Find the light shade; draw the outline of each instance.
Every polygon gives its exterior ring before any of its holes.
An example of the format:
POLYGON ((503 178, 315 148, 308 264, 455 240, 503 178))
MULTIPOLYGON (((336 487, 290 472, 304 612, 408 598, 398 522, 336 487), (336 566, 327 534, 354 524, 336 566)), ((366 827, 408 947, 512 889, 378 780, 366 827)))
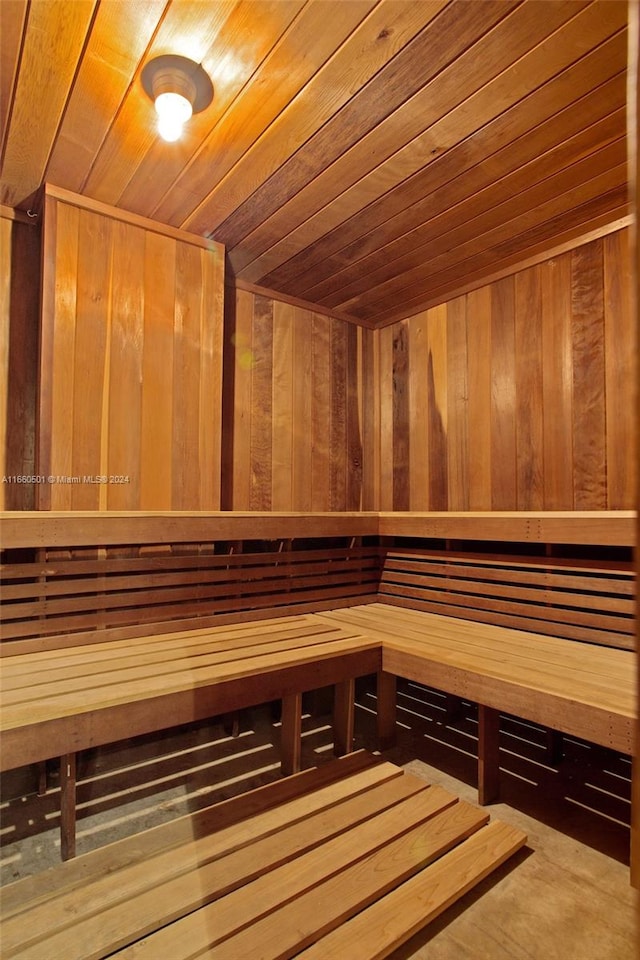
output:
POLYGON ((202 66, 187 58, 173 55, 165 55, 156 58, 148 62, 143 69, 141 77, 143 88, 154 102, 158 116, 158 131, 165 141, 176 141, 180 136, 184 125, 192 115, 204 109, 211 103, 213 96, 213 87, 211 81, 202 66))

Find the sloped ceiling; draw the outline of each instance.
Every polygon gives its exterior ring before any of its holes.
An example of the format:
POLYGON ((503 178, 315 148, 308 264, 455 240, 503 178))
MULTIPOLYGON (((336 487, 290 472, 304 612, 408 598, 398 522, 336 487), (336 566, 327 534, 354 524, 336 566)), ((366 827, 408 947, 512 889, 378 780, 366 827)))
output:
POLYGON ((624 218, 628 214, 625 142, 626 1, 618 0, 247 0, 102 0, 1 0, 0 5, 2 160, 0 203, 27 209, 43 181, 225 243, 235 278, 315 303, 374 327, 448 298, 470 283, 624 218), (148 59, 169 52, 201 61, 215 85, 214 103, 190 121, 181 142, 165 143, 156 134, 154 109, 139 80, 148 59))

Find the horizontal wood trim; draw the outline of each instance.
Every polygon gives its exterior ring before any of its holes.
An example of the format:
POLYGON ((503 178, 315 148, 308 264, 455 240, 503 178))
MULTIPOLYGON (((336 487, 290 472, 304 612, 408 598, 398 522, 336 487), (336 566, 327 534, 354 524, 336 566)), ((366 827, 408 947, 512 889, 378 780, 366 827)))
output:
POLYGON ((33 226, 38 223, 38 216, 30 216, 24 211, 1 204, 0 205, 0 218, 15 221, 33 226))
POLYGON ((208 512, 197 513, 179 512, 126 513, 75 512, 13 511, 0 514, 3 548, 42 547, 62 547, 90 545, 145 544, 161 544, 187 542, 212 542, 224 540, 273 540, 299 538, 377 535, 377 513, 272 513, 208 512))
POLYGON ((634 511, 516 511, 510 512, 442 512, 419 513, 385 512, 379 514, 379 532, 380 536, 413 537, 491 541, 581 544, 634 546, 636 534, 636 515, 634 511))
POLYGON ((219 242, 199 236, 189 232, 99 201, 47 183, 43 189, 45 198, 49 198, 120 221, 143 229, 155 233, 208 250, 217 250, 222 257, 224 253, 224 246, 219 242))
POLYGON ((491 512, 380 512, 319 513, 183 512, 117 512, 7 511, 0 513, 3 549, 129 544, 163 544, 185 542, 213 542, 223 540, 263 539, 270 540, 321 537, 362 536, 407 537, 488 541, 555 543, 630 546, 635 545, 636 517, 635 511, 491 512))

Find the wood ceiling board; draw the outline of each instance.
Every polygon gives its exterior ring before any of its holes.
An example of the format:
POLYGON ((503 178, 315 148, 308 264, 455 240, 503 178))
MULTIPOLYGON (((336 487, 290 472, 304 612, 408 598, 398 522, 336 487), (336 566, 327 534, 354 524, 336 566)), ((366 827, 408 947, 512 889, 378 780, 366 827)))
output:
MULTIPOLYGON (((81 191, 96 200, 115 205, 146 154, 156 146, 159 139, 156 127, 156 116, 153 104, 142 88, 141 82, 132 75, 132 82, 106 138, 96 156, 90 173, 81 191)), ((201 59, 213 45, 224 23, 237 6, 237 0, 221 0, 213 4, 194 3, 188 2, 171 4, 144 56, 145 63, 157 56, 171 53, 201 59)), ((180 142, 176 144, 163 144, 168 156, 171 150, 186 160, 188 156, 185 144, 180 142)))
MULTIPOLYGON (((489 164, 478 165, 467 174, 450 181, 431 198, 431 217, 425 224, 418 211, 408 211, 403 219, 404 232, 394 234, 393 225, 399 218, 385 224, 385 237, 389 241, 382 246, 379 239, 368 256, 365 248, 356 262, 341 263, 338 256, 331 257, 326 280, 314 284, 308 291, 309 298, 319 300, 330 297, 339 290, 350 297, 358 290, 357 281, 362 276, 369 278, 369 272, 383 267, 432 237, 437 238, 459 224, 465 224, 484 211, 494 210, 500 205, 503 195, 512 198, 532 184, 545 180, 571 163, 576 156, 582 157, 590 144, 601 146, 619 139, 624 144, 615 115, 609 115, 585 131, 538 156, 529 136, 520 142, 535 158, 523 163, 516 146, 510 146, 505 152, 505 159, 514 170, 499 177, 497 164, 493 175, 489 164), (417 225, 412 231, 411 224, 414 219, 417 225)), ((301 290, 305 290, 304 283, 299 281, 301 290)), ((621 110, 624 120, 624 106, 621 110)))
MULTIPOLYGON (((576 185, 626 161, 626 140, 609 116, 592 129, 592 139, 606 144, 575 163, 563 144, 519 168, 513 174, 495 181, 456 204, 455 189, 463 184, 461 179, 451 183, 452 190, 439 190, 435 213, 426 224, 379 248, 375 252, 358 263, 358 269, 338 272, 329 280, 311 289, 307 296, 329 307, 369 292, 373 286, 424 262, 426 257, 432 262, 438 254, 464 244, 470 236, 483 234, 493 226, 497 227, 532 209, 551 195, 557 196, 576 185)), ((589 142, 583 133, 574 139, 589 142)))
POLYGON ((450 271, 444 271, 429 285, 429 300, 421 293, 409 297, 394 309, 375 315, 369 312, 366 319, 375 326, 382 326, 413 315, 425 308, 425 304, 434 305, 455 296, 459 296, 501 276, 509 274, 555 255, 556 250, 566 250, 581 246, 585 242, 611 232, 611 228, 620 229, 630 224, 626 188, 619 188, 572 211, 570 216, 560 215, 556 220, 530 232, 525 244, 525 254, 515 242, 507 241, 496 249, 487 251, 465 262, 462 269, 458 266, 450 271))
POLYGON ((473 285, 482 270, 490 276, 628 214, 620 183, 606 180, 603 148, 627 135, 620 125, 626 71, 626 3, 624 0, 140 0, 139 3, 1 0, 0 115, 8 118, 0 201, 26 210, 43 180, 199 236, 212 236, 228 245, 232 270, 245 287, 271 291, 288 302, 313 302, 320 309, 366 325, 382 325, 473 285), (155 112, 139 81, 141 68, 153 56, 172 52, 201 60, 215 82, 212 107, 192 118, 181 142, 166 144, 157 138, 155 112), (574 164, 604 196, 580 193, 576 182, 560 209, 556 178, 574 164), (532 187, 540 210, 521 224, 517 212, 532 187), (499 224, 492 208, 510 218, 499 224))
POLYGON ((210 191, 204 202, 181 222, 182 227, 199 233, 218 232, 219 225, 245 203, 269 176, 277 174, 292 155, 323 128, 346 103, 395 56, 399 43, 407 44, 445 5, 447 0, 423 0, 419 5, 413 0, 382 0, 336 53, 269 128, 255 146, 240 159, 218 187, 210 191))
POLYGON ((169 189, 149 214, 175 224, 182 223, 198 206, 201 198, 215 187, 297 96, 301 96, 306 85, 343 44, 374 7, 372 0, 356 0, 338 4, 322 1, 305 6, 238 94, 223 117, 214 124, 196 153, 179 173, 169 189), (305 52, 304 58, 297 55, 302 48, 305 52), (329 19, 331 29, 326 29, 329 19))
POLYGON ((4 154, 5 144, 8 131, 8 123, 17 71, 27 10, 27 0, 6 0, 0 6, 0 159, 4 154))
POLYGON ((515 0, 486 0, 482 4, 468 3, 463 0, 452 0, 425 28, 398 53, 340 109, 334 110, 333 115, 303 147, 287 159, 269 179, 215 229, 216 236, 231 249, 331 162, 350 148, 463 52, 480 32, 489 29, 515 6, 515 0))
POLYGON ((72 4, 52 3, 30 4, 26 20, 24 40, 11 108, 11 125, 3 159, 0 201, 13 207, 32 196, 42 183, 48 159, 55 139, 95 10, 95 4, 89 0, 78 0, 72 4), (51 76, 51 64, 56 63, 55 81, 51 76))
POLYGON ((501 247, 505 246, 510 253, 519 253, 522 260, 532 239, 548 237, 550 232, 550 221, 559 225, 572 223, 572 217, 577 217, 579 223, 584 223, 582 212, 587 211, 587 220, 597 212, 602 212, 601 205, 608 209, 615 209, 624 197, 626 188, 626 162, 622 164, 514 218, 512 222, 502 225, 477 236, 453 250, 449 249, 433 259, 423 268, 423 264, 407 271, 405 275, 379 285, 365 295, 341 305, 341 309, 356 313, 361 309, 369 316, 376 316, 389 307, 395 307, 407 297, 412 299, 428 290, 436 280, 439 269, 456 270, 459 280, 463 279, 472 258, 477 255, 490 263, 499 263, 501 247))
POLYGON ((53 183, 64 182, 67 189, 81 191, 91 171, 93 163, 118 114, 122 100, 127 94, 136 72, 166 7, 167 0, 136 0, 135 3, 106 3, 98 7, 86 53, 81 62, 65 114, 45 175, 46 179, 53 183))
MULTIPOLYGON (((265 61, 269 60, 283 37, 294 28, 304 10, 303 0, 271 0, 267 3, 261 0, 259 30, 255 30, 256 12, 252 3, 239 3, 224 23, 201 62, 213 82, 214 96, 212 104, 202 113, 194 115, 187 125, 179 142, 181 150, 175 151, 176 144, 167 144, 157 137, 116 202, 128 209, 177 225, 182 216, 170 217, 166 208, 169 196, 173 205, 181 201, 189 210, 204 192, 209 191, 218 170, 218 156, 209 150, 203 182, 196 187, 193 182, 193 163, 201 156, 213 130, 223 127, 226 141, 234 137, 228 129, 228 117, 237 115, 236 103, 244 91, 250 90, 252 110, 258 94, 254 84, 265 61), (182 190, 176 190, 176 183, 182 183, 182 190)), ((279 89, 281 82, 281 75, 271 75, 269 84, 279 89)), ((238 121, 241 128, 249 112, 246 107, 238 121)))
MULTIPOLYGON (((263 283, 276 289, 285 288, 294 281, 301 295, 323 279, 379 247, 381 225, 386 240, 399 236, 424 222, 434 202, 434 191, 470 174, 485 183, 493 176, 504 175, 519 158, 525 162, 535 155, 536 145, 533 134, 543 150, 573 133, 619 107, 626 97, 626 76, 623 68, 626 54, 626 36, 621 32, 594 52, 555 77, 484 126, 477 126, 470 136, 413 173, 409 166, 400 171, 399 182, 385 183, 385 164, 371 178, 371 194, 362 198, 363 182, 346 192, 279 242, 268 254, 282 260, 282 265, 262 278, 263 283)), ((464 197, 463 186, 456 194, 464 197)))
MULTIPOLYGON (((340 155, 271 216, 242 240, 241 249, 230 256, 236 274, 248 280, 259 280, 278 263, 260 256, 283 236, 287 236, 316 212, 354 185, 359 209, 371 199, 361 193, 368 183, 368 175, 373 171, 378 195, 401 182, 425 164, 426 159, 443 152, 443 144, 452 145, 463 139, 485 119, 489 119, 506 108, 490 82, 502 74, 505 78, 500 93, 510 106, 522 94, 508 69, 536 43, 542 40, 579 11, 578 5, 572 2, 551 6, 548 17, 542 18, 532 4, 518 7, 474 43, 348 150, 340 155), (449 129, 442 129, 442 119, 447 117, 449 129), (472 96, 480 91, 483 104, 472 96), (457 109, 468 100, 464 110, 457 109)), ((523 64, 522 71, 526 94, 537 85, 537 73, 523 64)))

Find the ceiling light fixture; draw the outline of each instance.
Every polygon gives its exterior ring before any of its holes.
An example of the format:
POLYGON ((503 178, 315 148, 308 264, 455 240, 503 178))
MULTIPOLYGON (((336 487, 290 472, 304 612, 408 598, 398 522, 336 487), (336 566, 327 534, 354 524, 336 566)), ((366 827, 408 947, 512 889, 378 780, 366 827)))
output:
POLYGON ((213 100, 213 86, 209 77, 201 65, 187 58, 176 55, 163 55, 155 58, 147 63, 142 70, 141 79, 144 90, 154 102, 158 117, 158 131, 163 139, 170 142, 179 139, 184 125, 194 113, 202 112, 213 100))

